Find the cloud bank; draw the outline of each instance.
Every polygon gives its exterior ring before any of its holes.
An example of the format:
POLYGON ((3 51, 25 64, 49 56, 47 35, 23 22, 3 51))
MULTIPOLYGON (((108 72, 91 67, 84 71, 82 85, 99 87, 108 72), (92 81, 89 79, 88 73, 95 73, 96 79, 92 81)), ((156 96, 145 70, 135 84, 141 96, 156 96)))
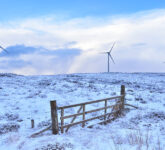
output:
POLYGON ((60 20, 53 16, 42 17, 4 23, 0 22, 0 44, 10 50, 10 56, 1 51, 0 58, 0 72, 10 72, 24 74, 51 74, 66 73, 89 72, 107 72, 107 56, 98 53, 109 50, 111 47, 113 42, 116 41, 116 44, 112 52, 116 65, 110 64, 110 70, 114 72, 165 72, 165 65, 161 62, 165 61, 165 10, 161 9, 162 10, 153 10, 125 16, 118 16, 99 18, 94 17, 76 18, 68 20, 60 20))
POLYGON ((81 50, 72 48, 68 49, 62 49, 54 50, 56 51, 46 49, 41 47, 33 47, 21 45, 14 45, 16 46, 11 46, 6 48, 7 52, 8 51, 7 55, 6 53, 1 53, 0 56, 0 68, 7 71, 4 72, 13 72, 15 73, 28 75, 31 74, 56 74, 63 73, 67 72, 73 62, 75 57, 81 54, 81 50))

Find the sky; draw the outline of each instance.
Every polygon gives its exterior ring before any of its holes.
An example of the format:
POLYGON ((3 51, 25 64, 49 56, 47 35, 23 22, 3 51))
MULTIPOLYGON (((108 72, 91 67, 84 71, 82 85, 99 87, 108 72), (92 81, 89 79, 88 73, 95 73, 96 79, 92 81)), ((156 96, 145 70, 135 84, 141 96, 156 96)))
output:
POLYGON ((0 50, 0 72, 8 72, 29 75, 38 75, 73 73, 80 73, 107 72, 107 56, 100 53, 111 50, 110 49, 115 41, 116 43, 111 53, 115 61, 115 65, 110 61, 110 72, 165 72, 165 64, 162 63, 165 61, 165 0, 134 0, 136 1, 128 0, 68 0, 34 0, 0 0, 1 9, 0 10, 0 45, 7 49, 8 53, 0 50))

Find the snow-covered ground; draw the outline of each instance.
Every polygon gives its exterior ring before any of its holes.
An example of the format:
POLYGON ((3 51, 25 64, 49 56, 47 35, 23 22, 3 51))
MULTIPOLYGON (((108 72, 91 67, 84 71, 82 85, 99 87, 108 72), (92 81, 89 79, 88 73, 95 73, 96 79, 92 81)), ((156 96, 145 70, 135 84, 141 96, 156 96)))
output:
MULTIPOLYGON (((165 74, 153 73, 101 73, 99 74, 75 74, 46 76, 24 76, 12 74, 0 74, 0 150, 15 150, 19 149, 24 150, 56 150, 70 149, 77 150, 130 150, 141 150, 139 149, 148 150, 161 150, 165 149, 165 74), (58 135, 52 135, 51 130, 45 132, 34 138, 29 138, 30 135, 50 125, 50 100, 57 100, 58 106, 62 106, 110 97, 120 94, 120 87, 122 84, 126 86, 126 103, 128 103, 139 107, 137 110, 128 106, 122 116, 111 123, 104 125, 96 125, 92 128, 81 128, 81 126, 76 126, 72 128, 66 133, 58 135), (31 129, 31 119, 35 119, 35 128, 31 129)), ((69 109, 64 113, 68 114, 78 111, 76 109, 69 109)), ((97 108, 102 104, 95 104, 90 106, 90 108, 97 108)), ((94 112, 93 116, 96 115, 94 112)))

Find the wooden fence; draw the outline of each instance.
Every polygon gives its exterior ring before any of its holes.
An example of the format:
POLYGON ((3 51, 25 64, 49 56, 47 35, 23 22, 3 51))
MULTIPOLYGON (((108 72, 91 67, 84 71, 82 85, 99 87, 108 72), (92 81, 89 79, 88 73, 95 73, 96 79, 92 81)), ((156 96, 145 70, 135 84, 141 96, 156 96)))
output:
MULTIPOLYGON (((86 122, 90 122, 89 121, 101 118, 104 120, 98 123, 101 124, 106 123, 112 120, 111 116, 112 116, 114 120, 121 112, 124 108, 125 102, 125 86, 123 85, 122 84, 121 89, 120 96, 117 96, 99 100, 91 101, 77 104, 71 105, 66 106, 58 107, 56 101, 52 101, 50 102, 51 108, 52 129, 52 133, 54 134, 58 134, 60 129, 62 134, 63 132, 64 134, 64 128, 66 133, 68 131, 70 127, 80 124, 82 124, 82 127, 84 127, 86 122), (86 111, 86 106, 90 104, 100 103, 102 102, 104 103, 104 107, 99 108, 92 110, 90 110, 86 111), (79 107, 79 108, 76 114, 73 114, 65 116, 64 114, 64 110, 69 108, 73 108, 74 107, 79 107), (100 111, 103 110, 104 112, 104 114, 97 116, 92 118, 86 119, 86 115, 91 113, 100 111), (72 118, 70 123, 68 124, 64 124, 64 120, 69 118, 72 118), (114 100, 117 102, 113 105, 108 106, 108 102, 112 100, 114 100), (60 126, 59 128, 58 117, 58 113, 59 109, 61 114, 60 119, 60 126), (82 120, 77 122, 74 122, 78 116, 82 116, 82 120), (108 114, 107 110, 110 109, 112 110, 108 114)), ((90 125, 89 127, 91 127, 90 125)))

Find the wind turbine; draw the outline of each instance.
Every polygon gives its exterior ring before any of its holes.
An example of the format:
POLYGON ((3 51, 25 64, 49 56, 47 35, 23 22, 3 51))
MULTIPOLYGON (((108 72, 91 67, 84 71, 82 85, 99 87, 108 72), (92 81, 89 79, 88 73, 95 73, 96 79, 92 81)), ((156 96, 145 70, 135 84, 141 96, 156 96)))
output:
POLYGON ((7 53, 9 52, 4 48, 1 46, 0 45, 0 49, 1 49, 7 53))
POLYGON ((108 59, 107 64, 108 70, 108 74, 110 71, 110 58, 114 64, 115 64, 114 60, 111 54, 113 48, 115 44, 115 42, 114 42, 111 48, 108 52, 103 52, 103 54, 107 54, 108 59))

